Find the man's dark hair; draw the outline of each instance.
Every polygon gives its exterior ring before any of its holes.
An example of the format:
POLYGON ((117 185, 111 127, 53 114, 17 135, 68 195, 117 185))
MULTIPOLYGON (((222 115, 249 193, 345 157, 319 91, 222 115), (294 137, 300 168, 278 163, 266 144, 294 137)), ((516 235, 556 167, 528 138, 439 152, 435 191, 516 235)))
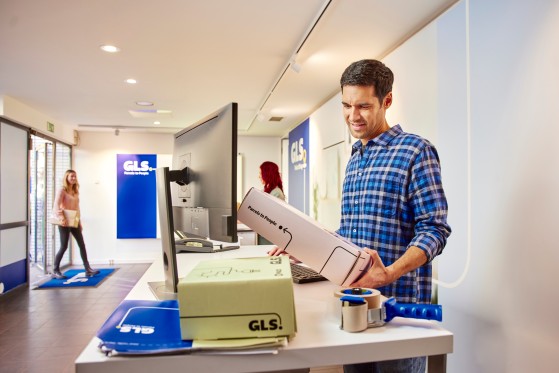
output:
POLYGON ((341 76, 340 83, 342 91, 344 86, 374 86, 376 95, 381 103, 388 93, 392 91, 392 85, 394 80, 394 76, 391 70, 383 63, 377 60, 370 59, 366 59, 354 62, 347 67, 341 76))

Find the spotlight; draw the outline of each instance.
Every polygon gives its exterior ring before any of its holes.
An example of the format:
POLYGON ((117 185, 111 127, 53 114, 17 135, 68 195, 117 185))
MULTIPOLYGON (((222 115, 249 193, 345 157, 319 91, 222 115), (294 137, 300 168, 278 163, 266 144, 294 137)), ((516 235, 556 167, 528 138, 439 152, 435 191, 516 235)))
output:
POLYGON ((292 56, 292 57, 289 61, 290 66, 293 71, 297 73, 299 73, 300 72, 302 67, 301 66, 297 61, 298 55, 296 54, 292 56))
POLYGON ((301 70, 301 65, 293 60, 290 62, 290 66, 293 71, 297 73, 299 73, 301 70))
POLYGON ((112 45, 101 45, 100 48, 102 50, 109 53, 116 53, 120 51, 120 48, 117 47, 112 45))

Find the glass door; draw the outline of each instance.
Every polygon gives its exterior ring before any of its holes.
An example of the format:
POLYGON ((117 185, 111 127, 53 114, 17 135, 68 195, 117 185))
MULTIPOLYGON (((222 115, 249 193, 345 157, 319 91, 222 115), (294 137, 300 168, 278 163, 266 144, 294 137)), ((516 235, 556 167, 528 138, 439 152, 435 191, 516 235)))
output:
MULTIPOLYGON (((49 192, 51 199, 48 207, 49 217, 51 215, 55 195, 62 187, 62 180, 66 171, 72 168, 71 159, 71 147, 62 143, 56 142, 54 152, 54 167, 52 170, 52 178, 51 189, 49 192)), ((60 239, 57 226, 48 223, 50 237, 48 249, 52 254, 50 257, 49 266, 51 270, 54 263, 54 257, 60 246, 60 239)), ((61 261, 61 269, 72 263, 72 247, 74 240, 70 239, 69 247, 61 261)))
MULTIPOLYGON (((59 239, 56 227, 48 222, 51 215, 52 207, 56 191, 61 185, 63 174, 70 166, 71 148, 67 145, 51 141, 34 134, 31 134, 31 147, 29 161, 29 210, 30 214, 29 243, 30 283, 35 283, 41 281, 51 273, 56 251, 59 246, 59 239)), ((68 250, 61 262, 61 267, 71 264, 71 250, 68 250)))

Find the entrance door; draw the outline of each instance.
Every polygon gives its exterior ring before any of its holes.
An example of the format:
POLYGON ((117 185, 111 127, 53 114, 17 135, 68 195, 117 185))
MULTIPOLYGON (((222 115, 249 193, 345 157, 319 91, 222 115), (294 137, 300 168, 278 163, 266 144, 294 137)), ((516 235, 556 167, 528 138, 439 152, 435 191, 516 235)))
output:
MULTIPOLYGON (((52 214, 52 207, 56 191, 61 185, 63 174, 70 166, 70 146, 52 141, 33 134, 31 138, 32 147, 29 158, 30 170, 29 176, 30 194, 29 198, 30 214, 29 245, 30 273, 30 283, 40 282, 51 273, 57 248, 59 247, 59 237, 56 227, 48 222, 49 218, 52 214)), ((71 264, 71 250, 68 250, 62 260, 61 267, 71 264)))
POLYGON ((52 202, 52 184, 53 154, 53 142, 31 134, 32 149, 30 151, 29 163, 30 163, 29 183, 30 189, 29 202, 30 218, 29 241, 29 253, 31 277, 29 282, 33 283, 47 276, 49 272, 48 264, 53 262, 49 260, 52 255, 52 238, 51 228, 48 223, 48 218, 51 208, 49 206, 52 202))

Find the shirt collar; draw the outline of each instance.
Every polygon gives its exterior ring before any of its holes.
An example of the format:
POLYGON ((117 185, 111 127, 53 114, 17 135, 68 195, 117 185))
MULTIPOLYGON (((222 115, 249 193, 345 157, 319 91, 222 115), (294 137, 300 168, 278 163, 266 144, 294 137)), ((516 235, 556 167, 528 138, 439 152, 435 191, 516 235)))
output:
MULTIPOLYGON (((397 124, 373 139, 369 140, 366 146, 371 146, 375 145, 382 146, 386 146, 395 138, 400 134, 403 133, 401 126, 397 124)), ((357 140, 352 147, 352 156, 356 152, 360 150, 362 146, 361 140, 357 140)))

